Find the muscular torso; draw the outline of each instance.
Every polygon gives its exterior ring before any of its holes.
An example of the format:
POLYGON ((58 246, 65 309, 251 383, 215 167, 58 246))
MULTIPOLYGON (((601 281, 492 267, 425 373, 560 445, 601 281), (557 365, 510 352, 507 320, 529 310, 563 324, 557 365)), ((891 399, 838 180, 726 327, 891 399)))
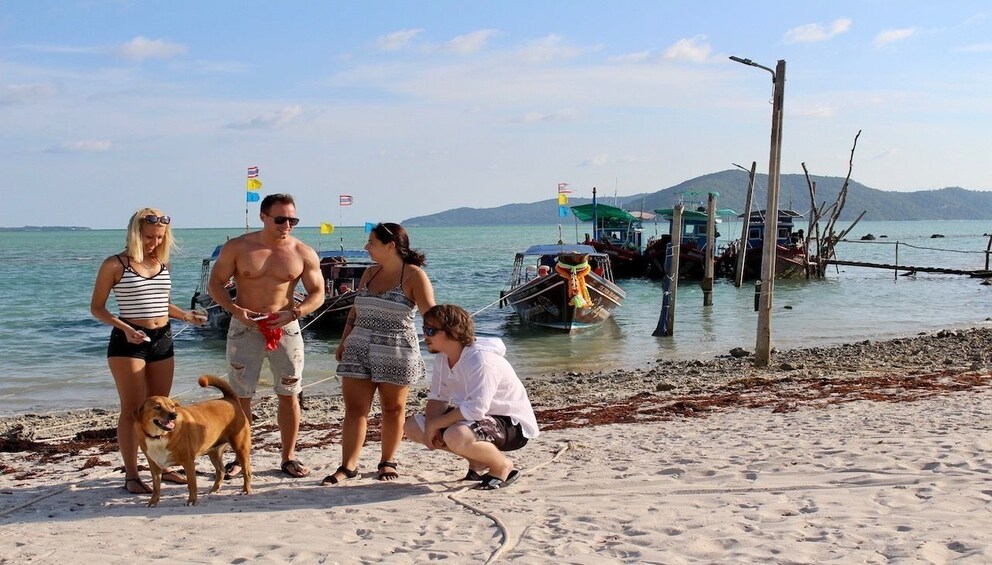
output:
POLYGON ((293 293, 304 270, 304 258, 298 247, 301 243, 293 238, 285 244, 274 248, 261 245, 255 238, 247 238, 241 243, 242 247, 236 255, 234 278, 237 288, 236 304, 244 308, 259 312, 272 312, 284 309, 293 304, 293 293))

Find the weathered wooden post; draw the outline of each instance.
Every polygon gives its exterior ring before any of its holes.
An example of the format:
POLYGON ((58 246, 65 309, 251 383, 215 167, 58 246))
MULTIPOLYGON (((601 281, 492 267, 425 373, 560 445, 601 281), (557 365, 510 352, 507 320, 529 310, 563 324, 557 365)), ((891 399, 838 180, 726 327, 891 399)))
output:
POLYGON ((666 272, 663 281, 663 305, 656 328, 652 336, 672 336, 674 331, 676 300, 677 294, 680 250, 682 229, 682 218, 684 205, 680 203, 673 208, 673 216, 671 222, 671 242, 669 246, 669 256, 666 260, 666 272))
POLYGON ((756 173, 756 161, 753 161, 749 176, 749 183, 746 198, 745 208, 740 241, 740 246, 735 267, 735 275, 734 279, 736 288, 742 287, 745 258, 747 250, 747 244, 750 225, 750 214, 752 203, 756 173))
MULTIPOLYGON (((899 263, 899 241, 896 241, 895 246, 895 266, 898 267, 899 263)), ((898 282, 898 270, 897 268, 893 270, 894 274, 894 280, 898 282)))
POLYGON ((990 253, 992 253, 992 233, 988 234, 989 240, 985 254, 985 270, 988 271, 990 266, 990 253))
POLYGON ((704 272, 701 286, 703 293, 703 306, 713 306, 714 265, 715 230, 715 222, 716 200, 717 193, 713 192, 709 192, 707 206, 707 242, 704 257, 704 272))

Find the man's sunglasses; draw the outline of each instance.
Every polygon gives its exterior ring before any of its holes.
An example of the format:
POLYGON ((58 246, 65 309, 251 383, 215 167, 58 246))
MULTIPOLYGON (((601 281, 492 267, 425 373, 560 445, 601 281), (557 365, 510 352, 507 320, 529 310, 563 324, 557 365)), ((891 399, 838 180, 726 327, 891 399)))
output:
POLYGON ((436 333, 443 330, 425 325, 421 328, 423 329, 423 334, 428 337, 432 337, 436 335, 436 333))
POLYGON ((290 226, 296 226, 300 221, 300 219, 296 217, 276 216, 272 217, 276 224, 281 225, 289 222, 290 226))
POLYGON ((142 221, 148 224, 160 224, 167 225, 171 223, 171 217, 166 215, 161 216, 153 215, 147 215, 142 218, 142 221))

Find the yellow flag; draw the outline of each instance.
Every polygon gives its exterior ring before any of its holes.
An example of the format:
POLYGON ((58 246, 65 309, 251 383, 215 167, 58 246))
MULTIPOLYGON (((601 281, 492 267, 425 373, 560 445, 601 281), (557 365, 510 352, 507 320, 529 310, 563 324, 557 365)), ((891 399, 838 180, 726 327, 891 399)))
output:
POLYGON ((332 234, 334 231, 334 225, 323 221, 320 225, 320 234, 332 234))
POLYGON ((260 189, 263 185, 261 181, 256 178, 249 178, 246 182, 246 189, 250 191, 256 191, 260 189))
POLYGON ((559 205, 566 205, 568 201, 567 196, 567 195, 562 193, 558 195, 558 201, 559 205))

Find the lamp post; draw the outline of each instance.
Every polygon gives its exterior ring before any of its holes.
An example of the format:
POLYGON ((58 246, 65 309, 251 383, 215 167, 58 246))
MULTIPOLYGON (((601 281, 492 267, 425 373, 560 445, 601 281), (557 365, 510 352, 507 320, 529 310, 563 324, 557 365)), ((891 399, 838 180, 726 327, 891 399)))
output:
POLYGON ((771 312, 776 259, 778 224, 778 210, 784 93, 786 61, 778 60, 776 70, 758 64, 749 59, 730 56, 732 61, 766 70, 771 74, 774 87, 769 166, 769 176, 761 273, 761 291, 759 303, 755 358, 755 365, 759 367, 767 367, 770 363, 771 312))

